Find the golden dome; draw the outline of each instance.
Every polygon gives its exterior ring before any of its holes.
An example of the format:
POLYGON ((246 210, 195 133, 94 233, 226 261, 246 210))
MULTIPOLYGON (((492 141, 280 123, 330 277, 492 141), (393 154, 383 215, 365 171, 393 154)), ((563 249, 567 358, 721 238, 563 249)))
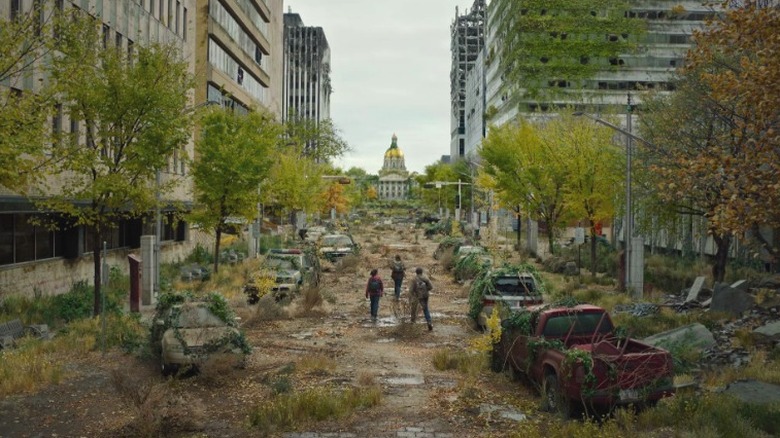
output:
POLYGON ((397 141, 397 136, 393 133, 391 146, 388 149, 385 154, 385 159, 396 158, 403 158, 404 156, 403 152, 398 148, 397 141))

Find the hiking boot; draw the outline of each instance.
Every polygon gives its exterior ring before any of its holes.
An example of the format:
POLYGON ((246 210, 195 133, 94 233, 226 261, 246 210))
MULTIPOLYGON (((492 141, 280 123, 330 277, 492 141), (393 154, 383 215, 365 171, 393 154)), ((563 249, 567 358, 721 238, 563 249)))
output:
POLYGON ((426 325, 428 326, 428 330, 431 331, 433 330, 433 327, 431 323, 430 322, 426 325))

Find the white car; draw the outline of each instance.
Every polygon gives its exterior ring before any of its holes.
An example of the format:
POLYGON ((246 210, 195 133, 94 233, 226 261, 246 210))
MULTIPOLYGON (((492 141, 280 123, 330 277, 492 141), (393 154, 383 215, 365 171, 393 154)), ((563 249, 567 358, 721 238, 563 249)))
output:
POLYGON ((351 237, 345 234, 330 234, 322 237, 320 251, 320 255, 331 261, 337 260, 347 255, 356 254, 357 246, 351 237))

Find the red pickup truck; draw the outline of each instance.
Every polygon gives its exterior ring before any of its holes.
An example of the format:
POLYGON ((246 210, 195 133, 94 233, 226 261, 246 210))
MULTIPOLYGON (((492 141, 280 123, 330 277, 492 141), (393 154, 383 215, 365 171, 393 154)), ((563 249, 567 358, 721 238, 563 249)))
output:
POLYGON ((511 373, 518 372, 525 374, 541 391, 545 408, 569 417, 582 408, 591 409, 630 404, 651 404, 674 393, 673 380, 673 361, 669 352, 632 339, 617 337, 609 314, 601 307, 585 304, 568 307, 534 306, 503 320, 500 341, 493 346, 492 369, 498 372, 508 367, 511 373))

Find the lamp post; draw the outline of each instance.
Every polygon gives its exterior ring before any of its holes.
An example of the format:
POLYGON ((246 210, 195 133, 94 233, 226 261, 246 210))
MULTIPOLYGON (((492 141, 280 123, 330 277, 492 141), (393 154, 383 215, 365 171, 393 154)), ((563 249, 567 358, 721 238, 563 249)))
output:
MULTIPOLYGON (((640 141, 654 148, 654 144, 636 135, 631 132, 632 122, 632 113, 631 95, 628 96, 627 117, 627 122, 625 130, 598 117, 582 112, 574 112, 573 116, 584 116, 598 123, 608 127, 626 136, 626 168, 625 172, 626 188, 625 198, 626 206, 626 211, 624 227, 625 259, 626 266, 625 275, 625 283, 627 288, 635 288, 634 293, 636 297, 641 297, 643 292, 643 277, 635 278, 631 275, 631 261, 635 259, 636 255, 633 251, 633 246, 632 242, 633 234, 632 193, 631 187, 632 149, 632 140, 640 141)), ((642 250, 641 245, 639 250, 642 250)))

